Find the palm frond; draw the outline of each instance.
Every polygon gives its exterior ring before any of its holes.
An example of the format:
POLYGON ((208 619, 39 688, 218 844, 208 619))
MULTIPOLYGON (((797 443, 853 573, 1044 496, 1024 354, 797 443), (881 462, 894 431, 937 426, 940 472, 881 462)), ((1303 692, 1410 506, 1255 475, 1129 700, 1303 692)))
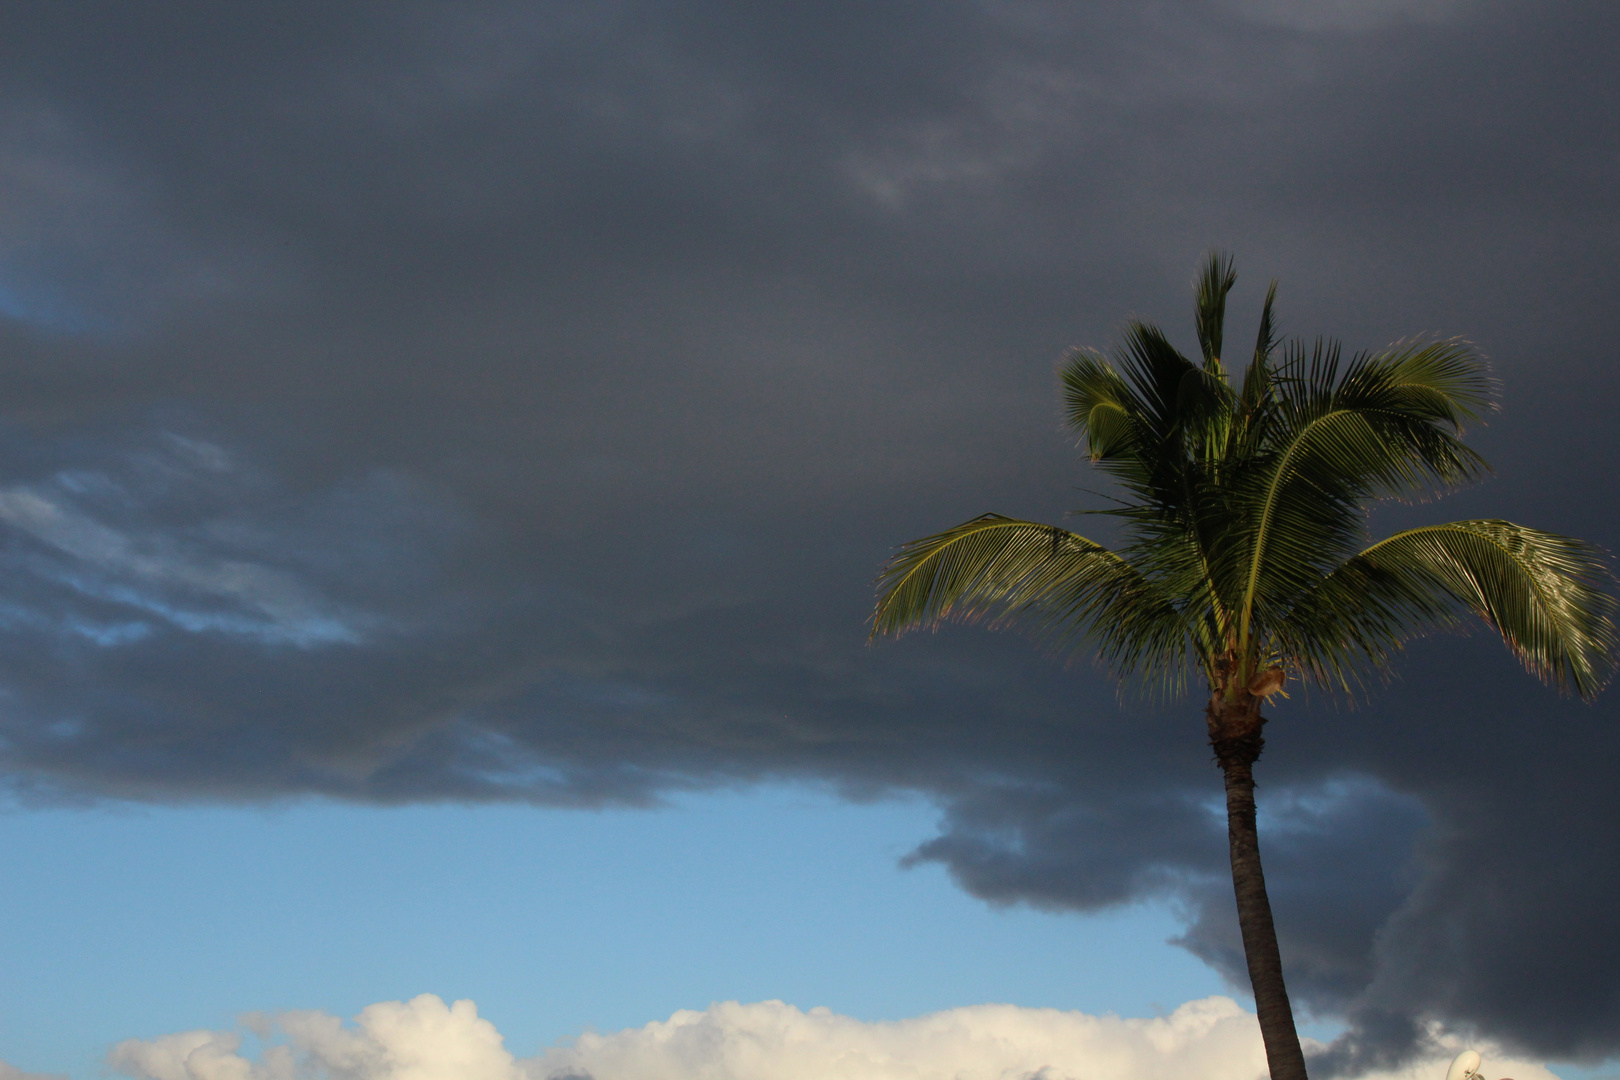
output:
POLYGON ((1379 372, 1379 391, 1383 393, 1398 392, 1402 408, 1416 414, 1427 407, 1433 419, 1447 424, 1460 435, 1467 421, 1477 421, 1496 408, 1497 385, 1489 376, 1483 357, 1465 339, 1399 341, 1383 353, 1369 359, 1367 369, 1379 372))
POLYGON ((904 545, 879 575, 871 636, 897 635, 913 628, 934 627, 946 621, 986 622, 994 627, 1017 626, 1059 648, 1093 644, 1118 674, 1144 669, 1172 678, 1188 650, 1188 628, 1176 606, 1144 575, 1118 555, 1088 539, 1053 526, 987 514, 943 532, 904 545))
POLYGON ((1278 283, 1274 279, 1269 286, 1262 310, 1254 353, 1244 376, 1240 399, 1245 411, 1250 413, 1259 408, 1269 394, 1272 378, 1271 359, 1279 344, 1274 316, 1274 305, 1278 283))
POLYGON ((1087 454, 1094 461, 1121 457, 1134 451, 1147 431, 1146 409, 1114 367, 1098 354, 1087 350, 1073 350, 1059 370, 1066 422, 1084 442, 1087 454))
POLYGON ((1206 264, 1195 285, 1195 324, 1206 371, 1224 377, 1222 359, 1223 330, 1226 298, 1236 279, 1232 258, 1213 251, 1208 254, 1206 264))
POLYGON ((1362 506, 1379 497, 1422 498, 1480 477, 1489 467, 1461 438, 1462 424, 1490 406, 1490 384, 1476 355, 1463 343, 1454 341, 1399 345, 1379 355, 1361 355, 1343 364, 1336 344, 1318 341, 1311 351, 1294 343, 1275 377, 1276 405, 1269 414, 1267 440, 1274 448, 1270 458, 1250 472, 1238 496, 1252 503, 1252 538, 1246 548, 1247 575, 1243 590, 1243 624, 1275 621, 1317 579, 1352 552, 1362 536, 1362 506))
POLYGON ((1480 357, 1465 343, 1457 340, 1399 344, 1380 354, 1361 354, 1342 366, 1337 343, 1319 340, 1309 352, 1294 342, 1276 374, 1280 426, 1277 439, 1287 454, 1300 451, 1326 455, 1325 463, 1362 489, 1362 497, 1403 497, 1432 493, 1480 478, 1488 469, 1481 457, 1461 441, 1465 421, 1476 420, 1493 406, 1493 387, 1480 357))
POLYGON ((1182 466, 1190 448, 1197 459, 1219 451, 1232 412, 1233 393, 1224 380, 1199 368, 1174 349, 1155 326, 1134 322, 1128 327, 1127 344, 1115 363, 1090 350, 1073 350, 1059 371, 1066 423, 1081 437, 1092 460, 1132 490, 1152 500, 1182 489, 1182 466))
POLYGON ((1143 405, 1144 415, 1158 439, 1168 439, 1177 425, 1176 406, 1184 380, 1189 374, 1200 373, 1200 368, 1176 350, 1158 327, 1134 320, 1127 323, 1122 346, 1116 358, 1116 365, 1133 389, 1137 398, 1143 405))
POLYGON ((1465 614, 1475 615, 1499 632, 1508 647, 1532 673, 1560 689, 1591 700, 1609 680, 1616 667, 1615 600, 1603 590, 1613 582, 1601 552, 1584 542, 1499 520, 1472 520, 1412 529, 1375 544, 1345 562, 1302 599, 1273 632, 1277 645, 1299 666, 1324 683, 1348 685, 1357 667, 1381 668, 1403 641, 1427 631, 1457 628, 1465 614))

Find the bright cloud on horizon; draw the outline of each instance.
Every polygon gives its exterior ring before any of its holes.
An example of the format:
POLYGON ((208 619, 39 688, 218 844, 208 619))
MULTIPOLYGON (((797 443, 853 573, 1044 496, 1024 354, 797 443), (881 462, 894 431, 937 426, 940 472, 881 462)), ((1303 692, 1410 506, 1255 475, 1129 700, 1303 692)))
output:
MULTIPOLYGON (((1253 1080, 1265 1074, 1264 1054, 1254 1016, 1226 997, 1188 1002, 1164 1017, 1134 1019, 1007 1005, 979 1004, 897 1021, 866 1022, 818 1007, 805 1011, 778 1001, 743 1004, 728 1002, 676 1013, 668 1020, 608 1034, 589 1033, 524 1060, 510 1054, 499 1031, 467 999, 450 1005, 428 993, 408 1001, 369 1005, 351 1024, 318 1010, 243 1017, 242 1026, 264 1044, 257 1056, 245 1050, 243 1031, 195 1031, 119 1043, 107 1057, 112 1069, 135 1080, 659 1080, 919 1080, 930 1077, 978 1080, 1253 1080)), ((1544 1065, 1500 1055, 1486 1044, 1484 1075, 1522 1080, 1558 1080, 1544 1065)), ((1445 1056, 1416 1061, 1398 1072, 1371 1074, 1366 1080, 1437 1080, 1462 1042, 1440 1034, 1445 1056)), ((1 1061, 0 1078, 35 1080, 1 1061)))

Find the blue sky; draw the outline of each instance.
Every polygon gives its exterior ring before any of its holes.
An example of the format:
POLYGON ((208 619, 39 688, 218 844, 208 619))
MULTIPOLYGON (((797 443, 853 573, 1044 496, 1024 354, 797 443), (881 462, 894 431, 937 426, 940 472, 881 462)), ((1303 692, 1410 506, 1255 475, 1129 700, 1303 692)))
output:
POLYGON ((244 1012, 315 1008, 352 1016, 368 1004, 426 993, 475 999, 515 1051, 527 1054, 587 1028, 614 1031, 722 1000, 781 1000, 867 1019, 899 1019, 961 1005, 995 1002, 1150 1016, 1224 989, 1211 969, 1165 941, 1180 928, 1166 907, 1143 903, 1092 918, 989 906, 961 892, 937 863, 902 870, 898 860, 936 828, 938 812, 921 799, 857 804, 802 786, 684 796, 660 810, 560 811, 508 806, 371 808, 319 803, 273 808, 146 808, 13 812, 0 817, 0 858, 26 869, 0 895, 3 1039, 8 1059, 32 1070, 92 1078, 113 1042, 200 1027, 230 1028, 244 1012))

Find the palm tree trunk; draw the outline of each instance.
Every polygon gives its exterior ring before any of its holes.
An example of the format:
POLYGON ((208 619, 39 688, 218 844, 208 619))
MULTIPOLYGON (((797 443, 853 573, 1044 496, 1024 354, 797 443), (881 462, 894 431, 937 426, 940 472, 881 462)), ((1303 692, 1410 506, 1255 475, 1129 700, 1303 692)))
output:
POLYGON ((1268 1063, 1271 1080, 1309 1080, 1283 977, 1278 944, 1259 853, 1254 794, 1253 766, 1265 744, 1259 730, 1263 722, 1256 701, 1239 715, 1213 704, 1210 711, 1211 742, 1225 777, 1231 866, 1242 940, 1268 1063))

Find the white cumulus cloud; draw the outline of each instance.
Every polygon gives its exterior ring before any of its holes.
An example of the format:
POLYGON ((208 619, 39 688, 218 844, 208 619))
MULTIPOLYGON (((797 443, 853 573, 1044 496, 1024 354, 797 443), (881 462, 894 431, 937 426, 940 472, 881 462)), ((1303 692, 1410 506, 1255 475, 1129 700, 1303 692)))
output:
MULTIPOLYGON (((677 1013, 667 1020, 608 1034, 589 1033, 524 1060, 507 1052, 500 1034, 467 1000, 448 1005, 434 995, 422 995, 410 1001, 374 1004, 349 1023, 319 1011, 243 1018, 268 1047, 254 1059, 243 1055, 241 1033, 196 1031, 121 1043, 109 1054, 109 1065, 136 1080, 579 1080, 925 1080, 1207 1080, 1256 1080, 1267 1071, 1255 1018, 1230 999, 1214 997, 1187 1003, 1165 1017, 1135 1019, 1005 1005, 976 1005, 893 1022, 866 1022, 816 1007, 807 1011, 776 1001, 748 1004, 729 1002, 677 1013)), ((1485 1045, 1485 1075, 1520 1080, 1558 1080, 1544 1066, 1506 1057, 1485 1045)), ((1415 1062, 1399 1072, 1378 1074, 1367 1080, 1439 1080, 1460 1042, 1442 1037, 1448 1057, 1415 1062)), ((0 1080, 33 1080, 24 1074, 8 1074, 0 1064, 0 1080)))
POLYGON ((193 1031, 151 1040, 128 1040, 115 1046, 107 1060, 114 1069, 141 1080, 384 1080, 521 1080, 516 1063, 493 1024, 479 1017, 473 1002, 463 1000, 448 1006, 435 995, 422 995, 408 1002, 384 1002, 366 1007, 350 1026, 330 1014, 312 1011, 285 1012, 270 1022, 261 1017, 246 1017, 246 1023, 268 1037, 278 1029, 286 1040, 268 1048, 256 1063, 239 1054, 242 1037, 236 1032, 193 1031))

